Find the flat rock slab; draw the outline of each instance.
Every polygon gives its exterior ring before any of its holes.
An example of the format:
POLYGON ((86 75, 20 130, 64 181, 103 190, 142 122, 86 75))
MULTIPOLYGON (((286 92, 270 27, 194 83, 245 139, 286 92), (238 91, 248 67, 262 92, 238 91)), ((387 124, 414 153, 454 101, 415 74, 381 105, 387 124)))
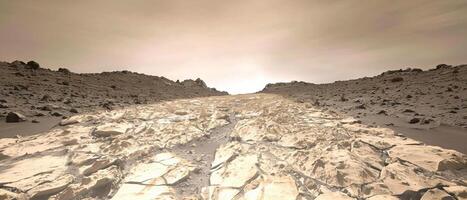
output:
POLYGON ((467 159, 464 154, 451 150, 425 145, 421 142, 404 137, 389 129, 378 127, 370 127, 360 123, 357 119, 324 110, 306 103, 294 101, 280 96, 267 94, 212 97, 162 102, 157 104, 139 105, 123 109, 78 115, 63 121, 62 126, 42 134, 20 138, 0 139, 0 198, 13 198, 63 200, 80 199, 196 199, 222 200, 239 199, 256 200, 291 199, 369 199, 373 200, 417 197, 426 199, 449 198, 466 199, 467 159))

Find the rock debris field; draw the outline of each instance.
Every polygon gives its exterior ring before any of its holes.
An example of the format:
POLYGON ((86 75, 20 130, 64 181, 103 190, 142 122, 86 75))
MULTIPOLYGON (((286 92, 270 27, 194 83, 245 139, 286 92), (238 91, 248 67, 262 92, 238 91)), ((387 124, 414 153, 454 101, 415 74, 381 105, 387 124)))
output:
POLYGON ((319 199, 467 199, 467 157, 459 152, 425 144, 405 137, 387 128, 371 127, 359 123, 356 119, 326 111, 309 103, 301 103, 273 94, 253 94, 248 95, 208 97, 177 100, 145 105, 137 105, 121 109, 76 115, 61 121, 60 126, 45 133, 25 137, 0 139, 0 199, 52 199, 56 200, 85 199, 143 200, 148 199, 211 199, 215 200, 244 199, 289 199, 294 200, 319 199))

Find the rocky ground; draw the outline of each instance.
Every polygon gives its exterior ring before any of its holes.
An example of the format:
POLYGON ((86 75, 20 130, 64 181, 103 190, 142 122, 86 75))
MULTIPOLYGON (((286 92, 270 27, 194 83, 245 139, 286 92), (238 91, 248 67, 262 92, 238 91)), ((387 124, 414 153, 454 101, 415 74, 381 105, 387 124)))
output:
POLYGON ((267 85, 262 92, 280 94, 302 101, 312 102, 314 105, 324 107, 331 110, 358 118, 376 125, 399 126, 422 129, 427 129, 445 125, 467 128, 467 65, 451 66, 442 64, 433 69, 425 71, 418 69, 412 69, 387 71, 377 76, 345 81, 339 81, 327 84, 315 84, 303 82, 279 83, 267 85))
POLYGON ((152 76, 126 71, 80 74, 71 72, 65 68, 61 68, 57 71, 44 68, 34 61, 28 62, 16 61, 11 63, 5 62, 0 62, 0 117, 2 121, 16 122, 25 120, 36 123, 46 120, 43 116, 61 118, 98 109, 108 110, 135 104, 146 104, 166 100, 228 94, 209 87, 200 79, 195 80, 173 81, 163 77, 152 76), (16 112, 9 116, 7 115, 11 112, 16 112))
POLYGON ((263 89, 262 93, 272 93, 281 95, 299 102, 307 102, 338 114, 353 117, 370 126, 378 126, 390 128, 413 139, 419 140, 429 144, 457 150, 467 154, 467 97, 467 65, 452 66, 440 64, 436 68, 424 71, 419 69, 394 70, 385 72, 377 76, 345 81, 339 81, 327 84, 315 84, 303 82, 297 82, 269 84, 263 89))
POLYGON ((208 97, 163 102, 146 105, 140 105, 109 111, 81 114, 63 120, 60 126, 46 133, 19 138, 0 138, 0 199, 188 199, 211 199, 215 200, 242 199, 289 199, 294 200, 315 199, 319 200, 334 199, 467 199, 467 156, 459 152, 425 144, 405 137, 389 129, 364 125, 355 119, 306 102, 301 102, 273 94, 254 94, 248 95, 208 97))

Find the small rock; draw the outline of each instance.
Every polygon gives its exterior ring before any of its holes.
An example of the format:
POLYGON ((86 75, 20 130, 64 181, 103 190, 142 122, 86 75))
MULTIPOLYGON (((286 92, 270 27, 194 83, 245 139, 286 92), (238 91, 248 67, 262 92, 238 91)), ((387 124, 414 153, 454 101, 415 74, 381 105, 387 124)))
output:
POLYGON ((36 119, 34 119, 30 122, 35 123, 40 123, 40 121, 36 119))
POLYGON ((70 139, 62 141, 62 144, 65 146, 73 145, 78 144, 78 140, 75 138, 71 139, 70 139))
POLYGON ((366 109, 366 108, 364 104, 361 104, 355 107, 358 109, 366 109))
POLYGON ((34 114, 34 116, 41 117, 41 116, 45 116, 45 114, 41 112, 36 112, 38 113, 34 114))
POLYGON ((340 100, 341 101, 343 102, 348 101, 347 97, 346 99, 344 95, 341 95, 340 100))
POLYGON ((420 122, 420 119, 418 118, 413 118, 409 120, 410 125, 411 124, 415 124, 420 122))
POLYGON ((58 112, 52 112, 51 115, 57 117, 63 116, 64 115, 58 112))
POLYGON ((402 112, 405 113, 414 113, 416 112, 410 109, 406 109, 402 112))
POLYGON ((71 108, 70 111, 72 113, 79 113, 79 111, 75 108, 71 108))
POLYGON ((361 120, 358 120, 352 117, 348 117, 348 118, 343 119, 342 118, 341 123, 346 124, 357 124, 361 123, 361 120))
POLYGON ((47 111, 52 111, 52 109, 53 109, 51 105, 45 105, 37 108, 40 110, 47 111))
POLYGON ((6 121, 8 123, 13 123, 26 121, 26 117, 23 115, 17 112, 10 112, 7 114, 6 121))
POLYGON ((59 72, 67 74, 71 73, 69 72, 71 71, 66 68, 59 68, 58 71, 59 72))
POLYGON ((387 112, 384 110, 380 110, 377 114, 383 115, 387 115, 387 112))
POLYGON ((179 115, 186 115, 189 113, 187 111, 179 110, 174 112, 176 113, 174 114, 179 115))
POLYGON ((391 79, 391 82, 400 82, 404 80, 402 77, 395 77, 391 79))
POLYGON ((69 118, 71 119, 66 119, 61 121, 59 124, 60 126, 64 126, 74 124, 79 123, 79 121, 75 119, 73 119, 69 118))
POLYGON ((46 94, 42 96, 41 101, 47 101, 52 98, 48 95, 46 94))

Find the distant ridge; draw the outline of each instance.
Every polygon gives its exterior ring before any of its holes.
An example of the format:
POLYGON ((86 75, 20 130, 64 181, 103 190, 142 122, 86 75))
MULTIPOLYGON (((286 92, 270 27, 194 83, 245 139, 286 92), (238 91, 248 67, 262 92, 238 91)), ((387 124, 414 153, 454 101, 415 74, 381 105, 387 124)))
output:
POLYGON ((303 102, 307 102, 358 118, 367 120, 378 125, 397 126, 416 128, 434 128, 442 124, 467 128, 467 65, 452 66, 444 64, 439 64, 435 68, 424 71, 416 68, 411 68, 387 71, 376 76, 323 84, 316 84, 299 81, 294 81, 286 83, 275 83, 269 84, 260 92, 265 93, 275 93, 291 97, 303 102))
POLYGON ((60 68, 56 71, 41 67, 37 62, 31 61, 26 63, 21 61, 15 61, 13 62, 0 62, 0 117, 5 116, 10 112, 19 112, 27 116, 46 116, 50 115, 59 116, 68 116, 75 113, 98 109, 111 109, 128 105, 151 103, 166 100, 221 95, 228 95, 228 93, 216 90, 215 88, 209 88, 204 81, 199 78, 195 80, 173 81, 164 77, 148 75, 127 71, 120 71, 96 73, 75 73, 65 68, 60 68))

